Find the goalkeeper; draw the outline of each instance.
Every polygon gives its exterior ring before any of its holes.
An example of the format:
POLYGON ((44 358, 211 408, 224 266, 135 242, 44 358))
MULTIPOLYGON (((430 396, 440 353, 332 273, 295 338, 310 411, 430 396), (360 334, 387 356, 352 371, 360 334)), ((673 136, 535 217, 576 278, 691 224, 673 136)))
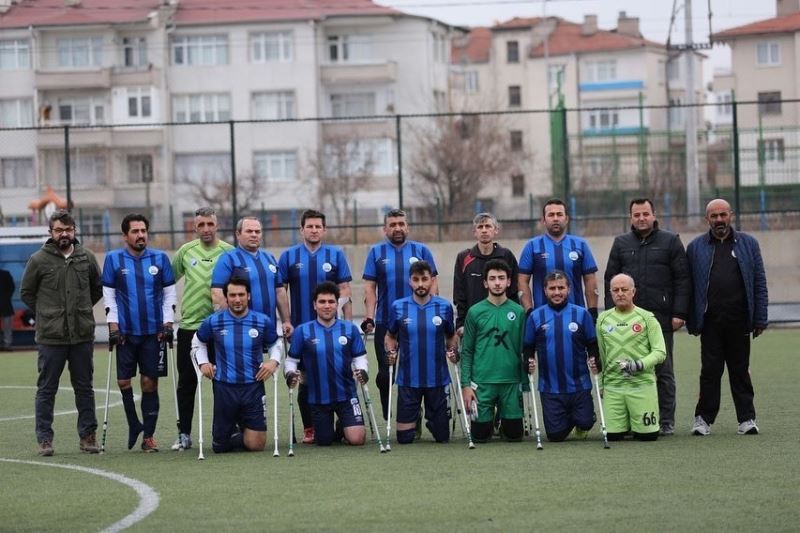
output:
POLYGON ((665 360, 666 350, 663 335, 659 324, 653 313, 633 305, 635 290, 633 278, 625 274, 618 274, 610 280, 610 290, 615 307, 602 312, 597 320, 596 331, 603 372, 601 384, 609 440, 621 440, 630 432, 635 440, 648 441, 657 441, 660 427, 658 399, 654 367, 665 360))

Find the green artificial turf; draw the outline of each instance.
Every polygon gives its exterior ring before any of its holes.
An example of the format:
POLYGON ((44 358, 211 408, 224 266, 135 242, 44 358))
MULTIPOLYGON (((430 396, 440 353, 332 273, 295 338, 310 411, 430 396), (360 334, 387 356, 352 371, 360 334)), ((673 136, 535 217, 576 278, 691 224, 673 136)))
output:
MULTIPOLYGON (((107 453, 98 457, 78 454, 75 413, 55 417, 55 458, 37 458, 33 418, 0 421, 0 458, 78 465, 121 474, 151 486, 161 497, 156 511, 131 527, 135 531, 376 531, 512 531, 531 530, 554 531, 797 531, 800 518, 800 418, 797 353, 800 331, 774 329, 754 342, 751 364, 761 436, 739 436, 726 376, 723 380, 722 410, 708 438, 689 437, 699 373, 699 341, 682 333, 676 336, 675 362, 678 398, 676 435, 653 443, 621 442, 604 451, 597 425, 586 442, 544 443, 544 451, 537 451, 531 438, 522 443, 491 442, 469 451, 457 425, 456 438, 447 445, 435 444, 426 432, 421 441, 407 446, 393 445, 391 453, 381 455, 373 441, 363 448, 297 446, 295 458, 287 458, 286 387, 280 382, 280 458, 273 458, 271 431, 266 452, 216 455, 210 451, 210 385, 205 382, 206 461, 197 462, 197 448, 180 453, 168 450, 176 434, 171 378, 162 380, 161 415, 156 436, 163 449, 158 455, 125 450, 126 426, 121 406, 111 407, 107 453)), ((139 501, 133 489, 111 480, 82 472, 0 461, 0 531, 98 531, 132 513, 139 501)), ((36 374, 36 354, 28 352, 0 356, 0 419, 33 415, 36 374)), ((95 359, 98 421, 102 424, 107 350, 98 345, 95 359)), ((55 411, 68 411, 73 408, 72 392, 60 390, 55 411)), ((372 395, 379 418, 378 393, 373 383, 372 395)), ((61 387, 69 387, 68 372, 64 372, 61 387)), ((271 382, 266 390, 271 403, 271 382)))

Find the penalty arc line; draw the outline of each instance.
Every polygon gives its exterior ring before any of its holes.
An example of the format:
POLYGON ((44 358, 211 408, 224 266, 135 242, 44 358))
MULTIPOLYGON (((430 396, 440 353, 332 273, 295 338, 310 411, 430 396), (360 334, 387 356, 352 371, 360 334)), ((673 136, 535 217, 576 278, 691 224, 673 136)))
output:
POLYGON ((139 504, 131 513, 101 531, 104 533, 115 533, 131 526, 144 519, 158 508, 160 499, 158 493, 150 486, 140 481, 116 473, 94 468, 90 468, 76 465, 12 459, 0 457, 1 462, 60 468, 86 473, 106 478, 125 485, 133 489, 139 497, 139 504))

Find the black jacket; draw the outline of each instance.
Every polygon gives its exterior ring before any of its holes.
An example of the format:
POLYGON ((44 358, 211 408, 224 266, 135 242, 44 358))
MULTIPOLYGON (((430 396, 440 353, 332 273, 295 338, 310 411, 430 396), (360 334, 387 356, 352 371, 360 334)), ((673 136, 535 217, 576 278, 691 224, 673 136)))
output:
POLYGON ((605 308, 614 307, 610 292, 610 281, 615 274, 624 273, 630 275, 634 280, 636 287, 635 305, 653 312, 664 330, 672 331, 671 318, 676 317, 686 320, 688 316, 691 288, 690 275, 686 253, 679 235, 659 229, 656 221, 653 231, 644 239, 634 228, 631 232, 616 237, 612 246, 604 275, 605 295, 605 308))
POLYGON ((14 315, 14 310, 12 300, 15 288, 14 280, 9 271, 0 268, 0 316, 4 317, 14 315))
POLYGON ((453 299, 457 311, 456 328, 463 326, 469 307, 482 300, 488 296, 488 290, 484 287, 482 277, 485 264, 491 259, 500 259, 505 261, 512 270, 511 284, 507 291, 507 296, 519 304, 517 284, 517 278, 519 271, 516 257, 510 250, 494 243, 494 247, 490 255, 482 255, 477 244, 471 248, 464 250, 458 254, 454 268, 453 299))

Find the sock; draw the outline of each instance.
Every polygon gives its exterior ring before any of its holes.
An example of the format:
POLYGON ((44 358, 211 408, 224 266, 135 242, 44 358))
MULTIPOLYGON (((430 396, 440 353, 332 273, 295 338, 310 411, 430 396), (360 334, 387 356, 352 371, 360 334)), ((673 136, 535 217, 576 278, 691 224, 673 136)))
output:
POLYGON ((159 399, 158 392, 143 392, 141 402, 143 419, 144 438, 152 437, 155 431, 159 410, 159 399))
POLYGON ((133 448, 138 438, 138 434, 142 432, 142 425, 138 417, 134 400, 132 387, 125 389, 121 389, 123 405, 129 428, 128 445, 129 450, 133 448))

